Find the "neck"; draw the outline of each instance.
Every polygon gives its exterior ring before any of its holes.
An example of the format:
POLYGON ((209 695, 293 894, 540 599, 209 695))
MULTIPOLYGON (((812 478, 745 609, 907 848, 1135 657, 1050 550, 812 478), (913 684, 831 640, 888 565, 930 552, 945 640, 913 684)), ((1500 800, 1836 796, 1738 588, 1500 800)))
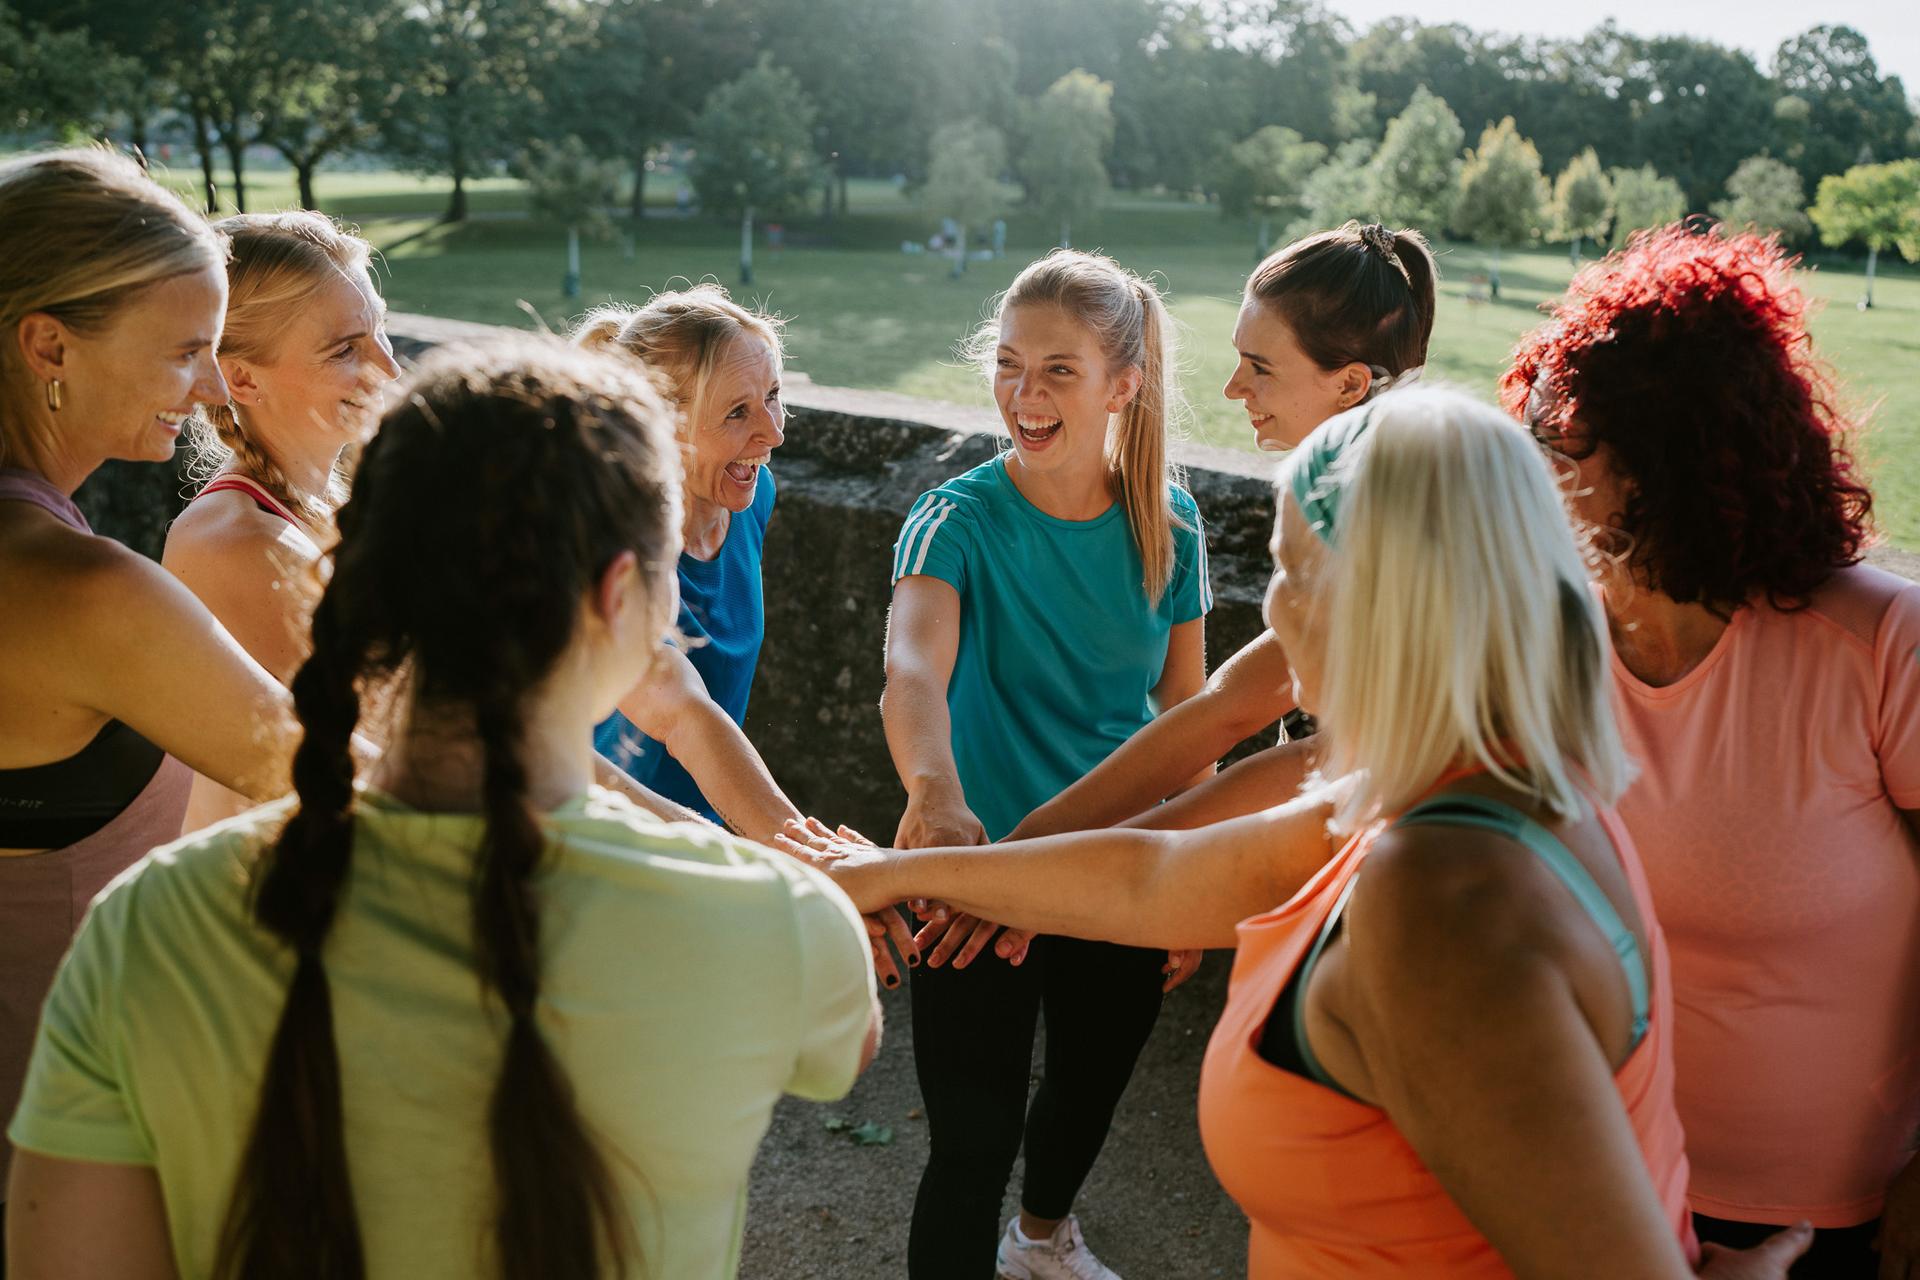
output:
POLYGON ((336 439, 315 438, 322 433, 311 429, 300 431, 279 430, 270 422, 242 424, 242 429, 248 431, 264 450, 292 488, 295 496, 325 501, 336 464, 345 446, 336 439))
POLYGON ((1704 661, 1726 630, 1729 623, 1698 603, 1681 603, 1645 585, 1627 580, 1624 573, 1615 573, 1606 588, 1608 622, 1615 651, 1628 670, 1643 683, 1660 687, 1677 681, 1704 661))
POLYGON ((1008 458, 1006 468, 1008 476, 1022 496, 1034 506, 1047 514, 1063 520, 1089 520, 1104 514, 1114 503, 1103 462, 1098 470, 1075 468, 1046 472, 1036 472, 1027 468, 1016 449, 1008 458))
MULTIPOLYGON (((409 705, 401 728, 370 772, 370 782, 413 808, 434 812, 478 813, 485 810, 483 753, 470 708, 431 708, 409 705)), ((529 695, 520 750, 527 777, 526 803, 536 812, 547 812, 587 790, 592 780, 591 715, 554 698, 529 695)))
POLYGON ((29 419, 26 430, 4 432, 4 449, 0 449, 0 466, 37 475, 70 499, 82 484, 107 458, 79 452, 70 438, 74 433, 53 430, 48 422, 29 419))
POLYGON ((732 513, 726 508, 709 500, 688 495, 683 519, 682 538, 684 550, 697 560, 709 560, 718 553, 729 529, 732 513))

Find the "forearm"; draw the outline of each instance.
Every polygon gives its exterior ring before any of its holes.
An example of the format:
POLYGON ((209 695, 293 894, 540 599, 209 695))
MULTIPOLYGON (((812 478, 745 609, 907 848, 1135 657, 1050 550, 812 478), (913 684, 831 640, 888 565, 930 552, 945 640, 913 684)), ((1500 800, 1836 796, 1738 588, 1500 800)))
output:
POLYGON ((951 720, 944 685, 921 673, 908 670, 890 671, 882 702, 882 720, 889 751, 900 780, 910 796, 930 787, 959 786, 957 768, 951 745, 951 720))
POLYGON ((714 703, 703 699, 678 718, 673 730, 662 746, 684 768, 728 827, 751 840, 766 844, 789 821, 802 816, 776 783, 766 765, 739 726, 714 703))
POLYGON ((656 793, 637 782, 606 757, 596 753, 594 759, 595 781, 602 787, 616 791, 657 818, 669 822, 693 822, 712 826, 707 818, 656 793))
POLYGON ((1163 830, 1194 829, 1258 812, 1294 798, 1314 764, 1314 748, 1311 740, 1277 745, 1244 759, 1218 775, 1128 821, 1125 826, 1163 830))

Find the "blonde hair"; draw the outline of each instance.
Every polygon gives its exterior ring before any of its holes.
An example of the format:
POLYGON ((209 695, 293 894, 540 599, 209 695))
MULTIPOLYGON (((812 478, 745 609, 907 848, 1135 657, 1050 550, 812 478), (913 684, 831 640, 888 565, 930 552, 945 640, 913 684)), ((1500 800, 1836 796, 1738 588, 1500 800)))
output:
MULTIPOLYGON (((326 285, 338 277, 367 272, 373 246, 330 218, 312 211, 234 215, 214 225, 230 239, 229 301, 219 355, 249 361, 270 359, 289 321, 326 285)), ((241 410, 230 404, 205 404, 188 425, 192 474, 204 482, 232 460, 280 501, 319 524, 329 519, 332 507, 345 498, 343 486, 335 476, 323 495, 298 493, 265 445, 249 431, 241 410)))
POLYGON ((766 342, 777 359, 783 359, 779 318, 742 307, 717 283, 704 283, 685 290, 658 294, 642 307, 616 303, 590 310, 576 323, 570 338, 575 345, 589 350, 623 353, 641 359, 657 376, 678 406, 688 429, 704 420, 705 403, 715 370, 741 336, 753 336, 766 342))
MULTIPOLYGON (((1373 417, 1332 466, 1342 492, 1337 532, 1313 588, 1325 620, 1326 656, 1321 708, 1328 732, 1325 776, 1339 783, 1334 826, 1348 831, 1404 810, 1451 767, 1474 761, 1567 819, 1583 812, 1582 790, 1610 804, 1631 777, 1610 701, 1607 632, 1560 488, 1529 435, 1501 412, 1457 391, 1413 388, 1344 414, 1373 417)), ((1298 503, 1289 488, 1279 500, 1298 503)))
POLYGON ((1103 255, 1061 248, 1026 267, 996 302, 993 316, 963 345, 963 351, 991 380, 1001 318, 1012 306, 1053 305, 1092 332, 1113 373, 1132 366, 1141 372, 1141 385, 1106 435, 1105 452, 1109 489, 1123 508, 1143 563, 1143 590, 1156 605, 1172 579, 1175 555, 1170 487, 1179 478, 1167 448, 1168 424, 1180 409, 1172 324, 1157 286, 1103 255))
POLYGON ((225 239, 174 194, 152 181, 136 162, 103 146, 42 152, 0 162, 0 228, 4 228, 6 252, 0 255, 0 454, 1 465, 10 453, 5 425, 23 420, 29 376, 15 341, 20 324, 29 314, 46 313, 81 334, 103 329, 147 288, 173 278, 220 265, 225 259, 225 239))

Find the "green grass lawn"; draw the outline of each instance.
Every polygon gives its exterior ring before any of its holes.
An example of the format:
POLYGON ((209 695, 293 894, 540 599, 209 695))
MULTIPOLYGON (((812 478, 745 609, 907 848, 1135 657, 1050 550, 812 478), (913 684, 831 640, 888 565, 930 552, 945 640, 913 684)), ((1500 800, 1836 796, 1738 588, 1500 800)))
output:
MULTIPOLYGON (((950 280, 946 260, 900 252, 902 240, 923 240, 936 224, 885 181, 856 181, 850 190, 851 216, 824 221, 815 216, 787 218, 785 250, 758 249, 752 298, 789 318, 790 364, 821 383, 890 390, 951 401, 985 403, 981 382, 953 354, 953 345, 981 320, 993 295, 1049 243, 1051 231, 1029 217, 1009 216, 1009 255, 950 280)), ((737 289, 738 225, 705 219, 648 218, 630 251, 623 239, 587 243, 583 250, 584 298, 563 299, 564 234, 560 228, 502 215, 524 208, 524 192, 508 179, 473 183, 473 207, 496 214, 453 227, 433 221, 445 203, 446 185, 385 173, 322 173, 316 183, 323 207, 357 221, 384 251, 386 295, 396 309, 516 326, 530 325, 523 301, 557 329, 596 302, 642 300, 654 290, 711 277, 737 289)), ((1123 194, 1092 224, 1075 229, 1076 243, 1105 250, 1135 270, 1158 273, 1181 328, 1192 438, 1231 447, 1251 446, 1243 412, 1218 394, 1234 364, 1229 337, 1242 283, 1254 260, 1251 231, 1204 206, 1123 194)), ((1895 545, 1920 549, 1920 271, 1883 268, 1872 312, 1856 311, 1864 277, 1845 261, 1805 271, 1805 285, 1822 305, 1812 324, 1817 348, 1839 371, 1850 406, 1870 416, 1861 449, 1875 483, 1881 529, 1895 545)), ((1442 281, 1431 359, 1433 373, 1489 395, 1518 336, 1539 320, 1538 306, 1562 290, 1572 270, 1564 250, 1504 254, 1500 301, 1469 301, 1469 282, 1486 268, 1486 252, 1472 245, 1438 245, 1442 281)), ((248 201, 256 209, 291 203, 291 176, 261 172, 248 201)), ((666 172, 649 179, 648 204, 671 206, 678 178, 666 172)), ((197 182, 196 172, 175 170, 175 181, 197 182)))

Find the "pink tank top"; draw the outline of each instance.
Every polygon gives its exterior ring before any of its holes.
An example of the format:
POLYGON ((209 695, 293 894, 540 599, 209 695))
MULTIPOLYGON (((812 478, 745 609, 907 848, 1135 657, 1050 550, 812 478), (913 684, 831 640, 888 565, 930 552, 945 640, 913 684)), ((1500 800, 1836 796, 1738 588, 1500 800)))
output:
MULTIPOLYGON (((1275 1002, 1364 860, 1380 826, 1356 835, 1289 903, 1241 923, 1227 1005, 1209 1043, 1201 1078, 1199 1106, 1203 1142, 1217 1177, 1251 1219, 1249 1280, 1387 1276, 1447 1280, 1511 1278, 1512 1272, 1446 1193, 1384 1111, 1273 1065, 1259 1055, 1258 1046, 1275 1002)), ((1690 1259, 1698 1253, 1686 1202, 1688 1166, 1675 1104, 1671 1032, 1673 998, 1667 951, 1631 839, 1612 812, 1601 810, 1602 820, 1619 854, 1649 941, 1652 996, 1648 1031, 1614 1077, 1657 1193, 1690 1259)))
MULTIPOLYGON (((41 1006, 68 944, 91 900, 107 883, 151 849, 179 838, 194 774, 181 762, 168 755, 148 783, 117 816, 91 835, 64 847, 33 855, 0 857, 0 1115, 11 1115, 19 1096, 41 1006)), ((22 502, 42 508, 77 531, 91 534, 90 526, 71 498, 34 473, 0 468, 0 501, 22 502)), ((2 1198, 12 1149, 0 1136, 0 1194, 2 1198)))
POLYGON ((288 508, 261 485, 249 477, 236 473, 228 473, 217 477, 201 489, 189 503, 196 502, 212 493, 222 491, 235 491, 245 494, 264 510, 296 525, 301 523, 288 508))

